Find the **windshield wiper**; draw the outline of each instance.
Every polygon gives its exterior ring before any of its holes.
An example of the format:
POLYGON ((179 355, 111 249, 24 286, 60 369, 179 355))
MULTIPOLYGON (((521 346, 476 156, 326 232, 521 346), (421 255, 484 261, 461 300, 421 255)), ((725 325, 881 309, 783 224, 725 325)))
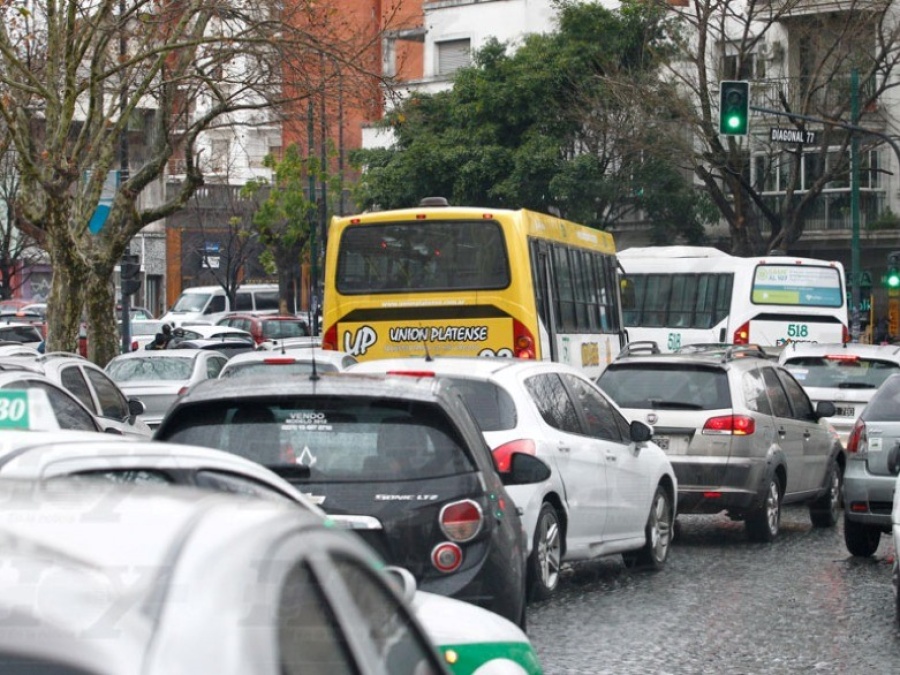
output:
POLYGON ((843 382, 838 385, 838 388, 843 389, 874 389, 878 386, 869 383, 861 382, 843 382))
POLYGON ((667 401, 656 399, 651 399, 648 401, 653 408, 673 409, 696 410, 701 410, 705 408, 701 405, 687 402, 673 401, 667 401))
POLYGON ((269 464, 265 466, 274 472, 282 478, 288 481, 305 479, 309 478, 311 474, 310 467, 299 464, 269 464))

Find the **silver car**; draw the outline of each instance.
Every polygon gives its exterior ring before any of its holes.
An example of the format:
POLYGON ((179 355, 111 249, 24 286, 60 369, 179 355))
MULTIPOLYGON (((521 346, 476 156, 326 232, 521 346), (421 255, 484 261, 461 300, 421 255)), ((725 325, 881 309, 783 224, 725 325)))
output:
POLYGON ((106 366, 106 372, 109 376, 127 396, 136 398, 144 404, 146 411, 139 417, 152 429, 156 428, 173 402, 195 384, 204 380, 217 378, 228 358, 213 350, 176 349, 159 351, 145 350, 120 355, 112 359, 106 366))
POLYGON ((678 513, 715 514, 726 510, 732 518, 744 521, 750 539, 771 542, 779 532, 782 503, 807 503, 814 527, 834 527, 840 518, 840 494, 845 461, 842 445, 822 418, 834 416, 834 404, 824 400, 814 407, 804 390, 786 369, 775 364, 759 349, 742 347, 716 348, 687 355, 663 354, 621 357, 609 365, 597 382, 631 419, 642 419, 654 426, 654 439, 670 456, 678 481, 678 513))
POLYGON ((848 550, 853 556, 868 557, 877 551, 882 533, 890 533, 892 506, 897 474, 900 470, 900 373, 887 378, 874 394, 859 416, 849 437, 846 448, 848 459, 844 487, 844 538, 848 550))
POLYGON ((317 373, 344 371, 357 362, 355 357, 345 352, 319 349, 302 349, 304 350, 278 351, 269 350, 246 352, 233 356, 219 374, 219 378, 241 377, 258 374, 266 374, 273 377, 282 377, 288 375, 308 375, 312 373, 314 366, 317 373))
POLYGON ((0 673, 89 673, 93 675, 163 675, 354 672, 363 675, 391 673, 447 674, 432 643, 380 568, 380 561, 359 539, 329 526, 317 515, 288 503, 189 490, 158 489, 102 483, 91 485, 62 480, 41 484, 24 481, 0 481, 0 538, 5 543, 0 556, 0 611, 6 628, 0 632, 0 673))
POLYGON ((779 362, 790 371, 805 390, 814 404, 820 401, 831 401, 835 406, 835 415, 826 419, 834 428, 845 445, 858 416, 878 388, 891 374, 900 373, 900 347, 893 345, 872 345, 857 343, 835 344, 805 343, 792 343, 779 354, 779 362))

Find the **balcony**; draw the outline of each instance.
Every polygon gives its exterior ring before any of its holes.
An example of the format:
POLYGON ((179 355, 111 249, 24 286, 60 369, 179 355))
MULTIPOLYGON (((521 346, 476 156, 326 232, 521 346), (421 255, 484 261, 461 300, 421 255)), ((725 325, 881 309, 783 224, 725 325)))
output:
MULTIPOLYGON (((824 118, 834 118, 849 121, 851 96, 850 75, 842 77, 834 77, 827 80, 815 81, 808 78, 770 78, 751 82, 751 105, 780 111, 785 109, 782 101, 786 100, 791 111, 824 118)), ((860 83, 859 98, 862 116, 877 112, 879 107, 877 99, 872 101, 876 82, 869 80, 860 83)), ((870 116, 874 122, 878 116, 870 116)))
POLYGON ((816 15, 837 14, 867 10, 884 10, 890 0, 763 0, 762 4, 770 8, 772 12, 779 16, 779 20, 786 21, 816 15))

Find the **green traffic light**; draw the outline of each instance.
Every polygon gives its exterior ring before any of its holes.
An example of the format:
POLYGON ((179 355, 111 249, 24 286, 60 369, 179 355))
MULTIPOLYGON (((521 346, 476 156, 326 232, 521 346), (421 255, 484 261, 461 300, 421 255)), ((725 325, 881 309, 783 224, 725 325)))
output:
POLYGON ((741 119, 738 115, 733 115, 727 118, 727 122, 728 126, 732 129, 738 129, 741 125, 741 119))
POLYGON ((887 278, 887 284, 889 288, 896 288, 900 287, 900 274, 896 273, 890 273, 887 278))

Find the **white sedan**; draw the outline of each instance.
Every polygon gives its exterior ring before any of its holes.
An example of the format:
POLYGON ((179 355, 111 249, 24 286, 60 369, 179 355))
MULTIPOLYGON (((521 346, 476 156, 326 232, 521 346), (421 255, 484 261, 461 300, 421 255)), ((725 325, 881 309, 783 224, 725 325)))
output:
MULTIPOLYGON (((349 530, 359 525, 352 519, 326 515, 293 486, 263 466, 228 452, 157 441, 131 440, 105 434, 82 432, 5 431, 0 439, 0 496, 5 479, 36 481, 51 488, 63 478, 68 501, 74 483, 98 495, 96 500, 77 498, 83 506, 62 504, 64 534, 49 536, 53 543, 44 553, 52 560, 55 546, 63 559, 66 547, 83 546, 84 556, 95 556, 96 573, 116 575, 123 569, 136 570, 132 585, 118 589, 130 595, 141 583, 139 572, 152 576, 154 556, 166 558, 166 547, 158 544, 158 539, 177 535, 181 522, 170 523, 168 507, 149 515, 149 524, 140 510, 158 502, 132 499, 132 492, 111 500, 105 495, 106 483, 166 486, 177 485, 262 498, 267 504, 278 503, 283 506, 266 517, 269 507, 257 504, 221 511, 216 527, 198 526, 206 534, 185 534, 185 551, 199 547, 195 562, 184 565, 188 575, 179 582, 191 586, 190 616, 198 622, 189 628, 173 620, 156 627, 163 634, 175 629, 194 636, 198 630, 212 630, 211 643, 240 626, 228 626, 218 613, 242 616, 244 595, 221 593, 221 588, 253 588, 254 564, 269 557, 262 547, 275 544, 298 518, 293 514, 307 512, 315 517, 303 526, 304 530, 321 530, 325 521, 349 530), (203 573, 202 549, 227 550, 241 549, 238 561, 215 563, 215 575, 203 573), (208 620, 193 602, 210 603, 208 620), (115 518, 98 518, 106 507, 114 509, 115 518), (265 516, 254 520, 240 515, 240 510, 265 516), (115 558, 114 568, 103 569, 104 561, 115 558)), ((450 672, 504 675, 508 673, 540 674, 541 668, 526 635, 512 622, 474 605, 416 590, 411 573, 394 569, 390 580, 402 579, 398 588, 450 672)), ((193 641, 173 634, 167 637, 174 652, 160 665, 139 672, 241 672, 238 661, 214 668, 211 660, 202 667, 185 654, 193 641)), ((91 673, 128 673, 118 668, 116 652, 138 664, 142 658, 128 641, 135 636, 124 635, 102 646, 83 643, 85 658, 110 658, 109 669, 97 669, 91 673)), ((374 623, 376 616, 395 621, 404 610, 382 590, 370 595, 363 608, 374 623), (385 614, 384 604, 391 607, 393 619, 385 614)), ((56 647, 51 637, 37 629, 32 659, 50 657, 56 647)), ((171 507, 185 513, 185 519, 208 520, 209 512, 188 503, 171 507)), ((62 630, 81 628, 86 616, 82 611, 61 618, 62 630)), ((57 510, 29 503, 45 524, 57 510)), ((0 515, 0 538, 4 533, 4 515, 12 508, 6 500, 0 515)), ((64 662, 77 665, 81 648, 64 657, 64 662)), ((375 553, 362 546, 368 565, 378 561, 375 553)), ((108 593, 102 596, 113 608, 122 599, 108 593)), ((42 537, 44 528, 39 525, 28 530, 28 536, 42 537)), ((54 587, 54 591, 77 596, 80 589, 54 587)), ((0 672, 4 672, 4 643, 0 635, 0 672)), ((305 551, 315 550, 315 536, 302 544, 305 551)), ((361 579, 355 593, 369 593, 361 579)), ((184 611, 175 603, 164 615, 184 611)), ((422 673, 442 673, 443 668, 424 669, 422 673)), ((0 577, 0 597, 6 594, 4 580, 0 577)), ((412 625, 404 639, 415 641, 412 625)), ((7 555, 0 551, 0 565, 6 565, 7 555)), ((420 664, 432 663, 420 654, 420 664)), ((244 642, 234 634, 235 646, 244 642)), ((59 612, 67 605, 63 596, 59 612)))
POLYGON ((551 466, 552 476, 544 483, 506 487, 522 513, 528 540, 528 588, 532 599, 547 598, 557 588, 561 562, 589 559, 612 554, 622 554, 626 564, 661 568, 667 559, 676 513, 677 479, 667 455, 651 440, 652 428, 640 421, 629 422, 611 400, 583 372, 561 363, 502 358, 463 358, 441 357, 369 360, 350 367, 348 371, 440 376, 452 380, 475 416, 500 472, 509 471, 509 458, 514 451, 535 455, 551 466))

